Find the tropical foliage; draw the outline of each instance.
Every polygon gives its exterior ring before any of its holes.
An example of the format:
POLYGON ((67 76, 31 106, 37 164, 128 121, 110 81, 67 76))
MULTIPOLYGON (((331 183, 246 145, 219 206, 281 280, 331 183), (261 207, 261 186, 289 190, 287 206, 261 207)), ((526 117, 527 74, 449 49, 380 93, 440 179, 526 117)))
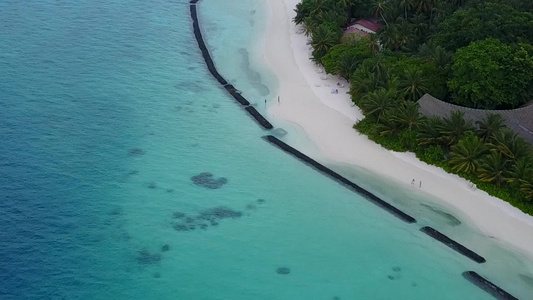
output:
POLYGON ((457 172, 463 172, 468 174, 472 174, 476 172, 480 164, 482 158, 484 157, 488 150, 486 145, 476 136, 472 134, 468 134, 463 138, 458 141, 457 144, 452 147, 451 152, 451 158, 449 162, 453 170, 457 172))
POLYGON ((454 76, 448 83, 450 89, 454 95, 453 100, 456 104, 477 108, 493 109, 498 107, 513 108, 527 101, 533 94, 533 59, 523 45, 517 45, 513 48, 493 38, 474 42, 466 47, 457 50, 454 56, 452 68, 454 76))
POLYGON ((493 140, 495 136, 495 134, 505 127, 503 118, 498 114, 489 114, 479 121, 475 121, 478 128, 476 132, 485 142, 489 142, 493 140))
POLYGON ((426 118, 420 115, 417 100, 427 93, 445 101, 474 108, 508 109, 518 107, 533 98, 533 1, 527 0, 304 0, 296 6, 294 20, 308 36, 313 47, 312 58, 317 64, 322 64, 327 73, 337 75, 349 80, 351 99, 362 111, 366 117, 353 127, 383 146, 396 151, 412 151, 422 160, 463 176, 491 194, 502 198, 523 210, 533 214, 533 157, 531 145, 505 126, 504 120, 497 114, 488 115, 474 123, 465 119, 461 112, 455 112, 445 118, 426 118), (377 33, 368 36, 340 35, 350 22, 361 18, 378 20, 382 27, 377 33))

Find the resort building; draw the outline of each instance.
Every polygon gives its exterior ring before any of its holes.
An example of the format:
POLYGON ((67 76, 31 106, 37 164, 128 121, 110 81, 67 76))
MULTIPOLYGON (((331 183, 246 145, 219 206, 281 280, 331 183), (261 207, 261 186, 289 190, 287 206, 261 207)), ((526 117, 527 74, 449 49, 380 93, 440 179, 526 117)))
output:
POLYGON ((349 24, 343 32, 343 36, 347 37, 348 36, 354 36, 357 38, 365 36, 376 33, 383 25, 379 24, 377 19, 359 19, 349 24))
POLYGON ((428 94, 426 94, 418 100, 419 107, 419 112, 426 117, 430 117, 437 116, 442 118, 448 116, 455 111, 462 111, 465 119, 474 123, 484 118, 486 115, 495 113, 501 115, 506 125, 527 141, 533 144, 533 115, 533 103, 531 102, 526 104, 519 108, 508 110, 488 110, 468 108, 452 104, 438 99, 428 94))
POLYGON ((377 19, 359 19, 349 24, 346 29, 345 32, 350 31, 348 30, 354 31, 356 30, 362 32, 367 34, 365 35, 377 33, 382 26, 383 25, 379 24, 377 19))

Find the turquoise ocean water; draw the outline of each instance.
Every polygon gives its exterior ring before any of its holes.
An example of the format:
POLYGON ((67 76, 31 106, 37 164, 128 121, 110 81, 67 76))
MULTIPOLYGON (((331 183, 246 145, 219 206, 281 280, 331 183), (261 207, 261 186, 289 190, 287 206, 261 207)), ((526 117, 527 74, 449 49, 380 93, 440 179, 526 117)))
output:
MULTIPOLYGON (((90 0, 80 1, 32 0, 28 1, 0 0, 0 239, 0 299, 442 299, 492 299, 488 294, 461 278, 462 271, 475 270, 525 300, 532 292, 531 261, 476 232, 459 215, 453 216, 433 200, 415 192, 397 187, 362 170, 332 166, 413 215, 420 224, 406 224, 260 139, 264 133, 208 74, 192 33, 188 3, 182 0, 90 0), (419 232, 420 226, 429 224, 481 249, 488 262, 479 266, 419 232), (215 179, 201 177, 216 189, 194 184, 191 178, 208 171, 215 179), (290 274, 278 274, 277 269, 290 270, 290 274)), ((254 40, 264 32, 267 10, 261 1, 205 0, 198 5, 203 29, 220 72, 240 89, 260 110, 264 110, 264 99, 274 97, 277 84, 274 76, 262 66, 254 53, 254 40)), ((272 121, 290 133, 282 138, 302 146, 307 142, 297 129, 272 121)))

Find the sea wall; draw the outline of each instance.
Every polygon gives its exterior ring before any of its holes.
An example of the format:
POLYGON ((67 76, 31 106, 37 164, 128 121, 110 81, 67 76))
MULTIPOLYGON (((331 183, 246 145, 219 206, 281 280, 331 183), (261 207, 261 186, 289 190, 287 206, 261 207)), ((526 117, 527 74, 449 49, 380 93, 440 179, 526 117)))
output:
POLYGON ((200 50, 209 71, 212 75, 233 98, 241 105, 242 105, 252 118, 254 118, 259 125, 268 130, 273 128, 272 124, 254 108, 246 98, 242 96, 240 91, 230 84, 227 81, 218 71, 212 59, 202 35, 198 19, 197 8, 197 2, 200 0, 190 0, 190 11, 193 24, 193 31, 200 50))

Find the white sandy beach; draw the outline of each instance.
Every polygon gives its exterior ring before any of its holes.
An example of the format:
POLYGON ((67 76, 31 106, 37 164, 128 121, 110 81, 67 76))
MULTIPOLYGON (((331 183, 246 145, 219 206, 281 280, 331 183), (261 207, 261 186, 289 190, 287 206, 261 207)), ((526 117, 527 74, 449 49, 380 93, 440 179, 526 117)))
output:
POLYGON ((355 131, 352 126, 362 115, 358 108, 353 106, 348 93, 348 84, 331 75, 317 72, 318 68, 309 58, 310 48, 305 37, 291 21, 295 14, 293 10, 299 0, 269 0, 270 10, 270 23, 263 54, 268 65, 279 79, 280 105, 272 105, 268 112, 271 117, 287 121, 300 127, 326 158, 336 162, 359 166, 409 187, 413 178, 422 179, 422 190, 430 195, 440 199, 448 205, 463 212, 483 233, 507 244, 533 258, 533 219, 507 203, 480 190, 471 190, 467 181, 455 175, 449 174, 440 169, 421 162, 411 153, 398 153, 386 150, 355 131), (339 94, 331 94, 331 88, 339 88, 339 94), (346 84, 342 89, 337 87, 337 81, 346 84))

